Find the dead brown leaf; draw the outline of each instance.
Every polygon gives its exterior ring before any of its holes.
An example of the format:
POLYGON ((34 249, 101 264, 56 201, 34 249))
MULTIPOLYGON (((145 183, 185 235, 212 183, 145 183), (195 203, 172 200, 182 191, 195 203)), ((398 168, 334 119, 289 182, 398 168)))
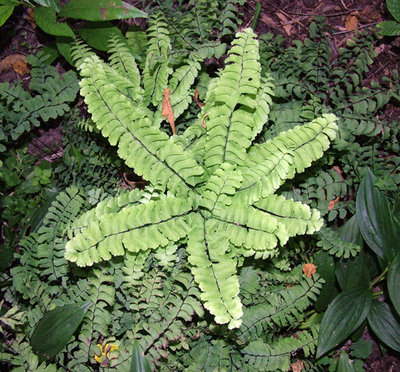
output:
POLYGON ((26 56, 25 56, 21 54, 13 54, 6 57, 2 60, 0 62, 0 73, 4 71, 6 71, 12 69, 16 72, 21 76, 25 74, 29 73, 30 70, 26 60, 26 56))
POLYGON ((333 166, 333 168, 332 168, 339 176, 342 181, 344 181, 343 173, 339 166, 333 166))
POLYGON ((316 267, 315 265, 311 263, 308 263, 303 265, 303 273, 309 278, 311 278, 312 274, 315 274, 316 272, 316 267))
POLYGON ((346 30, 351 31, 353 31, 357 29, 358 27, 358 19, 356 15, 352 14, 347 17, 346 16, 345 25, 346 30))
POLYGON ((283 14, 279 12, 275 12, 276 15, 280 20, 285 31, 288 36, 291 36, 292 24, 291 26, 290 22, 287 17, 283 14))
POLYGON ((166 88, 164 91, 164 97, 162 103, 162 115, 166 118, 170 125, 174 136, 176 133, 174 118, 174 115, 170 101, 170 88, 166 88))
POLYGON ((197 104, 199 108, 201 108, 205 106, 205 103, 199 101, 199 93, 197 88, 195 91, 194 100, 197 104))
POLYGON ((32 28, 35 29, 37 28, 37 25, 34 19, 34 13, 32 8, 28 8, 27 13, 27 18, 26 18, 31 25, 32 28))
POLYGON ((329 210, 333 210, 335 206, 335 204, 339 201, 339 197, 338 197, 335 199, 330 201, 328 206, 329 210))
POLYGON ((295 372, 301 372, 304 366, 304 362, 303 361, 298 359, 298 360, 290 365, 292 371, 295 372))

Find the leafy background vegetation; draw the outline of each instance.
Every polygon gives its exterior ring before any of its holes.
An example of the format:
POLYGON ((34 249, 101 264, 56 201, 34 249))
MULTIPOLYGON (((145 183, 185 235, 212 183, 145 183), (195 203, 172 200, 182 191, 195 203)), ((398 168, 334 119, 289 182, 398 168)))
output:
MULTIPOLYGON (((104 11, 100 0, 83 12, 74 0, 65 5, 57 1, 1 2, 2 21, 27 5, 33 8, 33 20, 48 36, 47 46, 26 58, 30 68, 29 79, 0 84, 1 239, 0 254, 1 275, 0 354, 1 368, 20 371, 169 370, 207 371, 222 370, 258 371, 299 370, 359 371, 373 367, 367 362, 376 347, 389 358, 400 352, 399 295, 400 256, 396 244, 400 226, 398 202, 399 169, 399 141, 397 111, 400 84, 396 68, 374 80, 374 64, 383 45, 382 34, 395 34, 395 22, 353 32, 354 18, 362 20, 363 15, 346 11, 346 38, 339 48, 332 41, 334 34, 326 18, 318 16, 296 19, 308 32, 300 41, 260 28, 269 14, 254 1, 145 2, 104 11), (37 128, 61 128, 61 144, 40 144, 40 154, 32 150, 37 128), (117 238, 128 228, 135 232, 127 238, 117 238), (257 37, 247 28, 252 24, 261 36, 257 37)), ((289 37, 293 32, 294 17, 274 7, 289 37)), ((387 9, 397 21, 396 7, 388 0, 387 9)), ((7 59, 7 65, 17 70, 16 60, 7 59)))

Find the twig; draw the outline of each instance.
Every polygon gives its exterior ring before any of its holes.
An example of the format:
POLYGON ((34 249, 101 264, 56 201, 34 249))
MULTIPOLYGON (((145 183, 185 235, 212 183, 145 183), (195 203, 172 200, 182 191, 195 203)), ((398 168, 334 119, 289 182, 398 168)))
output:
POLYGON ((333 35, 337 35, 349 33, 354 32, 361 29, 378 24, 379 23, 381 22, 374 22, 372 23, 366 24, 359 27, 358 29, 354 30, 349 30, 341 31, 333 33, 333 35))
POLYGON ((268 4, 272 6, 278 11, 294 21, 296 23, 297 23, 304 28, 305 28, 305 25, 301 22, 287 13, 283 10, 278 7, 274 4, 267 1, 268 4))

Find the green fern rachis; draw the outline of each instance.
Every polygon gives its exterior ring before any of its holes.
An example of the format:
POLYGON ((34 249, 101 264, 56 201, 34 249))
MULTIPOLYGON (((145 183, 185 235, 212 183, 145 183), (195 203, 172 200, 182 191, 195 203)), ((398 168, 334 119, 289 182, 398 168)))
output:
MULTIPOLYGON (((242 311, 237 273, 238 258, 252 256, 265 259, 279 254, 278 245, 284 245, 291 236, 318 231, 322 225, 319 213, 305 205, 273 194, 287 179, 302 171, 323 154, 336 134, 335 115, 327 114, 308 123, 285 132, 262 144, 251 144, 268 119, 273 84, 269 78, 261 79, 258 46, 253 30, 247 29, 237 35, 220 76, 211 81, 205 104, 197 123, 188 128, 184 134, 170 137, 159 129, 161 110, 158 99, 149 99, 149 90, 141 88, 139 78, 130 83, 119 70, 114 57, 112 67, 91 54, 80 62, 81 92, 98 128, 111 144, 118 146, 118 152, 122 159, 139 174, 168 193, 157 200, 142 205, 116 198, 100 203, 98 207, 79 218, 70 231, 71 240, 66 245, 66 258, 80 266, 87 266, 125 253, 141 255, 178 243, 187 243, 186 251, 194 278, 201 291, 201 298, 205 307, 214 315, 216 323, 227 324, 230 329, 241 326, 242 311)), ((153 82, 146 81, 145 86, 152 86, 154 92, 164 88, 166 80, 153 77, 153 82)), ((135 61, 131 58, 123 62, 131 71, 136 71, 135 61)), ((165 67, 167 74, 172 73, 171 82, 174 74, 165 67)), ((168 36, 163 32, 163 41, 168 36)))

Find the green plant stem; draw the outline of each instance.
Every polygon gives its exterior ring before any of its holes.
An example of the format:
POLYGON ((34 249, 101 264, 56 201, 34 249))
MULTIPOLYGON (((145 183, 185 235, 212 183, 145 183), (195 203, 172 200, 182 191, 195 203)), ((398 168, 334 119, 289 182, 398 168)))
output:
POLYGON ((385 279, 385 276, 388 270, 388 267, 386 267, 384 271, 376 278, 370 283, 370 288, 373 288, 376 284, 385 279))

